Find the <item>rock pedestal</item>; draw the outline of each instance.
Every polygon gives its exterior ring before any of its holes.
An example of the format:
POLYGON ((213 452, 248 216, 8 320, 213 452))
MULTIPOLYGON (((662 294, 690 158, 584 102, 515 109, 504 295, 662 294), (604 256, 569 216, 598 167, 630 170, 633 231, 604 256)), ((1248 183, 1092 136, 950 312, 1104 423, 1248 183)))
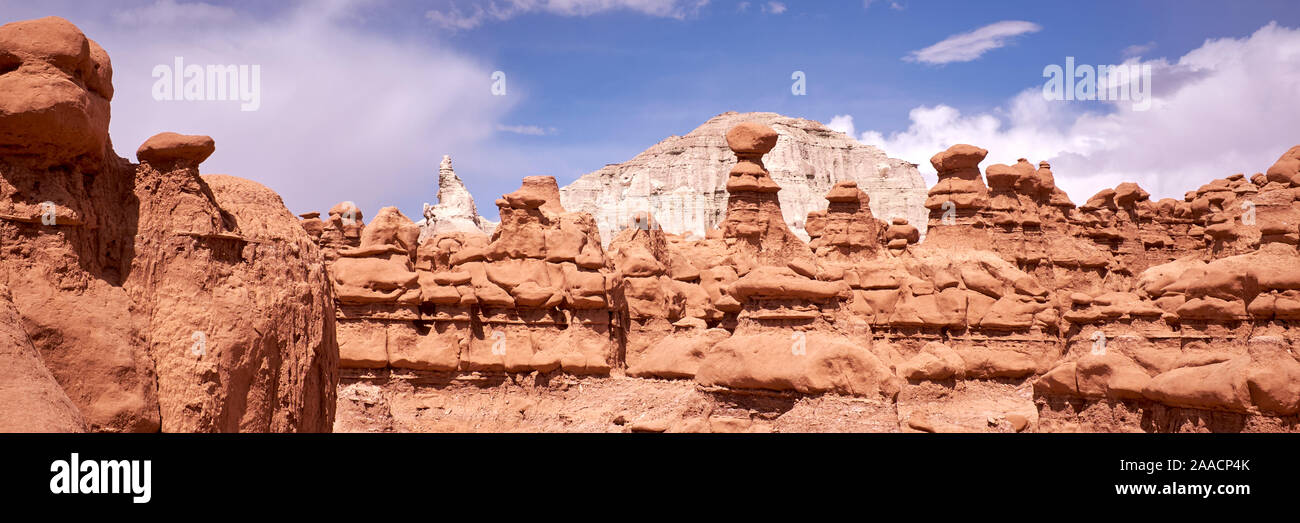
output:
POLYGON ((784 220, 777 194, 781 189, 771 178, 762 161, 762 157, 776 145, 778 136, 774 130, 763 124, 744 122, 727 131, 727 143, 738 159, 730 172, 726 187, 729 194, 726 217, 719 227, 733 254, 755 260, 760 264, 772 264, 783 265, 792 258, 811 258, 811 252, 806 244, 791 232, 784 220))

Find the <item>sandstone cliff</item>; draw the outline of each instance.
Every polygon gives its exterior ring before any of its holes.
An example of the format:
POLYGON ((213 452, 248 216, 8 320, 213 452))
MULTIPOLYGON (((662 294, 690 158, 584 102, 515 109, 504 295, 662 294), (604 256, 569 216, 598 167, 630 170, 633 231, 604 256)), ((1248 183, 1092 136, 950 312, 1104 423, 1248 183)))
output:
POLYGON ((112 71, 107 53, 66 20, 52 17, 0 26, 0 58, 8 71, 0 75, 0 324, 0 416, 5 430, 179 431, 327 431, 332 428, 338 375, 332 296, 320 251, 275 193, 253 182, 226 176, 199 176, 198 165, 216 150, 212 138, 161 133, 139 147, 136 165, 114 155, 107 134, 112 71))
POLYGON ((913 164, 892 158, 873 146, 864 145, 817 122, 770 113, 727 113, 714 117, 686 135, 669 137, 624 163, 610 165, 583 176, 561 189, 561 203, 569 210, 593 214, 605 244, 619 231, 628 227, 634 214, 647 211, 666 232, 702 238, 707 230, 717 227, 724 219, 728 198, 725 185, 735 161, 722 135, 740 122, 758 122, 772 127, 782 137, 764 160, 773 180, 783 189, 779 196, 786 223, 795 235, 807 241, 804 222, 809 212, 827 208, 823 197, 838 181, 853 181, 870 196, 872 213, 886 219, 901 217, 918 226, 923 237, 926 213, 920 206, 925 198, 924 182, 913 164))
POLYGON ((1300 408, 1300 362, 1295 355, 1300 231, 1300 165, 1292 148, 1265 173, 1214 180, 1178 201, 1153 202, 1135 183, 1107 189, 1077 207, 1059 188, 1047 163, 979 166, 987 151, 959 144, 933 157, 940 181, 929 192, 929 238, 906 218, 876 219, 870 196, 853 180, 841 180, 825 192, 827 207, 807 213, 808 244, 795 237, 784 219, 782 187, 765 161, 787 136, 757 122, 740 122, 721 135, 736 160, 725 174, 726 212, 718 226, 694 240, 664 231, 652 213, 640 212, 601 251, 590 214, 565 211, 551 178, 526 177, 523 188, 498 200, 504 221, 491 239, 444 234, 416 248, 399 233, 392 249, 365 248, 372 231, 399 231, 414 227, 392 209, 361 231, 361 250, 341 250, 333 269, 341 302, 365 306, 354 316, 341 307, 340 320, 351 329, 344 351, 343 430, 534 430, 693 431, 852 430, 921 431, 1291 431, 1300 408), (372 270, 341 263, 348 256, 376 257, 372 270))

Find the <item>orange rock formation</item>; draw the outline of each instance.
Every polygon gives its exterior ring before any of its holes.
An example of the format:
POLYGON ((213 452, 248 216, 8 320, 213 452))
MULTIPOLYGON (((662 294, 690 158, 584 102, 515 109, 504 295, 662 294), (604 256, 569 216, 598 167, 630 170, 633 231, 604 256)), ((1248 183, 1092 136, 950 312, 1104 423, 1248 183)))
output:
MULTIPOLYGON (((1131 182, 1104 191, 1077 208, 1057 186, 1049 164, 992 165, 980 174, 983 148, 956 145, 931 159, 940 176, 925 206, 932 211, 926 242, 906 220, 880 221, 871 215, 867 196, 852 182, 840 182, 827 194, 828 208, 807 216, 807 245, 788 230, 761 156, 774 146, 778 135, 762 124, 743 123, 728 131, 727 140, 738 160, 728 182, 727 219, 699 241, 664 233, 643 213, 613 238, 606 256, 589 215, 563 213, 550 178, 527 177, 523 188, 498 200, 503 223, 493 236, 443 235, 417 247, 404 242, 391 250, 408 291, 388 297, 384 308, 349 321, 345 290, 354 277, 387 286, 379 277, 335 261, 345 366, 435 369, 455 374, 476 371, 588 373, 662 379, 692 379, 704 390, 853 395, 890 401, 925 382, 984 381, 1025 384, 1038 404, 1037 430, 1114 430, 1097 409, 1186 409, 1190 412, 1228 412, 1261 428, 1300 411, 1300 365, 1292 351, 1299 298, 1297 148, 1287 152, 1266 175, 1228 177, 1189 193, 1184 201, 1151 201, 1147 193, 1131 182), (490 352, 495 331, 507 332, 499 355, 490 352), (409 311, 396 323, 375 323, 401 307, 409 311), (405 356, 415 346, 432 356, 418 362, 405 356), (406 296, 418 280, 418 306, 406 296), (413 337, 393 336, 393 329, 416 332, 413 337)), ((1146 430, 1180 430, 1182 421, 1167 410, 1146 430)))
POLYGON ((0 25, 0 114, 0 391, 0 431, 329 431, 333 425, 338 377, 333 298, 320 251, 274 192, 254 182, 223 175, 199 176, 198 165, 215 150, 212 138, 162 133, 140 145, 137 165, 114 155, 107 135, 112 70, 107 54, 65 19, 50 18, 0 25))

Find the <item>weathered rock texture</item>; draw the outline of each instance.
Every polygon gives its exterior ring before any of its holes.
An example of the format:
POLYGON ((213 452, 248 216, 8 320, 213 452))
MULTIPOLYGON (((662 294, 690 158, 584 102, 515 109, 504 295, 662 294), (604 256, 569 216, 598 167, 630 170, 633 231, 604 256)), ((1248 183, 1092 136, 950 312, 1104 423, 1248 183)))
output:
POLYGON ((66 20, 52 17, 0 26, 0 180, 0 369, 0 419, 4 430, 183 431, 327 431, 332 428, 338 375, 332 295, 320 251, 273 192, 253 182, 226 176, 199 176, 198 165, 215 150, 211 138, 162 133, 140 146, 138 166, 113 154, 107 135, 112 73, 107 54, 66 20))
MULTIPOLYGON (((1057 187, 1047 163, 979 166, 987 151, 957 144, 932 159, 940 178, 925 204, 930 220, 876 219, 870 196, 854 180, 840 180, 824 192, 828 207, 807 213, 808 244, 795 237, 782 216, 783 191, 765 160, 787 136, 758 122, 739 122, 722 135, 737 160, 726 173, 726 217, 694 240, 664 231, 657 214, 637 212, 602 252, 590 214, 565 212, 555 202, 553 179, 528 178, 521 190, 498 200, 504 221, 490 241, 445 234, 416 248, 398 241, 402 287, 375 280, 368 288, 393 289, 383 310, 358 315, 344 364, 356 368, 345 381, 344 430, 502 430, 726 431, 817 430, 964 431, 1295 431, 1300 410, 1300 331, 1300 254, 1300 181, 1294 148, 1264 174, 1218 179, 1178 200, 1153 201, 1134 183, 1105 190, 1078 207, 1057 187), (506 331, 499 361, 482 354, 493 328, 506 331), (546 350, 576 351, 572 367, 546 350), (414 363, 403 355, 414 349, 434 354, 414 363), (404 317, 384 325, 384 315, 404 307, 404 317), (391 335, 393 329, 418 329, 414 339, 391 335), (858 397, 854 409, 828 398, 858 397), (818 408, 834 421, 807 414, 818 408), (926 240, 914 223, 929 226, 926 240)), ((334 267, 340 304, 357 269, 334 267)))
MULTIPOLYGON (((615 309, 619 279, 608 263, 590 215, 565 212, 558 204, 558 187, 552 177, 528 177, 521 189, 496 200, 502 220, 490 238, 477 232, 445 232, 418 243, 419 228, 395 208, 385 208, 361 230, 356 246, 340 242, 331 268, 338 305, 338 327, 342 364, 351 368, 386 368, 450 372, 550 372, 558 369, 575 374, 607 374, 617 360, 620 313, 615 309)), ((315 227, 315 217, 304 220, 304 226, 315 227)), ((332 234, 340 228, 332 225, 323 229, 332 234)), ((321 241, 326 244, 331 237, 322 232, 321 241)))
POLYGON ((423 219, 416 223, 420 228, 420 243, 441 233, 454 233, 458 232, 491 234, 498 224, 479 216, 473 198, 453 169, 449 154, 444 156, 439 167, 438 188, 438 204, 434 205, 425 204, 423 210, 423 219))
POLYGON ((727 113, 715 117, 684 136, 671 136, 624 163, 611 165, 583 176, 561 189, 561 202, 566 209, 593 214, 606 245, 621 230, 635 226, 631 219, 639 212, 649 212, 665 231, 698 239, 722 222, 729 204, 726 188, 736 157, 729 150, 723 134, 741 122, 756 122, 772 127, 780 137, 775 148, 763 158, 772 180, 782 188, 779 198, 785 221, 795 235, 807 241, 804 222, 809 212, 826 209, 825 194, 839 181, 853 181, 869 195, 873 214, 888 219, 899 217, 919 226, 923 237, 926 214, 920 205, 925 198, 925 185, 914 164, 888 157, 880 149, 860 143, 817 122, 770 113, 727 113))

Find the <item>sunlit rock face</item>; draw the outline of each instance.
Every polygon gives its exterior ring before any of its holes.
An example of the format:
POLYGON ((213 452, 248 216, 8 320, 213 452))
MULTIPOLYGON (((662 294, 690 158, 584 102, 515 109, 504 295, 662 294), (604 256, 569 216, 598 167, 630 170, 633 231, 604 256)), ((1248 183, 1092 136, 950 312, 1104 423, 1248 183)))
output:
POLYGON ((487 220, 478 214, 473 198, 461 179, 455 172, 449 155, 444 155, 439 167, 438 180, 437 204, 425 204, 422 213, 424 218, 415 224, 420 227, 419 243, 442 233, 473 233, 492 234, 498 223, 487 220))
POLYGON ((762 158, 772 180, 782 188, 779 197, 785 221, 795 235, 807 241, 804 221, 809 212, 827 209, 826 193, 839 181, 853 181, 869 195, 872 214, 883 219, 903 218, 918 226, 924 237, 926 186, 914 164, 888 157, 883 150, 859 142, 816 121, 788 117, 773 113, 727 113, 714 117, 686 135, 669 137, 624 163, 610 165, 581 177, 561 190, 561 203, 572 212, 591 212, 600 228, 603 242, 608 243, 618 231, 627 228, 636 212, 649 212, 665 232, 700 238, 724 220, 728 204, 727 179, 737 160, 725 141, 725 131, 745 121, 771 126, 780 137, 774 149, 762 158))
POLYGON ((217 149, 212 137, 164 132, 147 139, 137 150, 138 165, 115 155, 108 136, 113 69, 107 53, 66 19, 51 17, 0 25, 0 370, 0 431, 202 432, 265 431, 329 431, 333 426, 338 365, 332 294, 320 248, 273 191, 255 182, 224 175, 200 175, 199 165, 217 149))

